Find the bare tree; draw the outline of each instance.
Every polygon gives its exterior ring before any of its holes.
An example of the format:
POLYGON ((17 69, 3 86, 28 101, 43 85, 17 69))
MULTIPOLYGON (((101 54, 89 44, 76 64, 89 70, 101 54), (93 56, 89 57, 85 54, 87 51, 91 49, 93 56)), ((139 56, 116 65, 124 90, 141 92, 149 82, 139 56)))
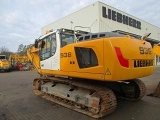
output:
POLYGON ((24 45, 22 44, 20 44, 17 51, 19 54, 22 50, 23 52, 23 49, 24 45))
POLYGON ((9 51, 9 49, 4 46, 0 48, 0 55, 6 55, 7 59, 11 53, 12 54, 13 53, 9 51))
POLYGON ((0 48, 0 54, 7 52, 9 52, 9 49, 4 46, 0 48))
POLYGON ((27 45, 20 44, 18 47, 17 54, 22 55, 26 55, 27 47, 27 45))

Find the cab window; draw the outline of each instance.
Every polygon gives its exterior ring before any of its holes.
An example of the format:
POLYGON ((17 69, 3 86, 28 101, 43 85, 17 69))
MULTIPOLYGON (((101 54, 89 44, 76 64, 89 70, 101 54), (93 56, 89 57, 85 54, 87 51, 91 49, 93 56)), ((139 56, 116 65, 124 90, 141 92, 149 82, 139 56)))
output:
POLYGON ((41 50, 41 54, 40 52, 41 56, 41 60, 44 60, 54 55, 56 51, 57 46, 56 35, 54 34, 52 34, 48 36, 42 39, 42 40, 44 44, 43 48, 41 50))
POLYGON ((61 47, 63 47, 74 42, 74 35, 66 34, 62 34, 60 35, 61 41, 61 47))
POLYGON ((51 56, 53 56, 55 54, 57 46, 56 35, 57 34, 52 34, 51 37, 51 56))

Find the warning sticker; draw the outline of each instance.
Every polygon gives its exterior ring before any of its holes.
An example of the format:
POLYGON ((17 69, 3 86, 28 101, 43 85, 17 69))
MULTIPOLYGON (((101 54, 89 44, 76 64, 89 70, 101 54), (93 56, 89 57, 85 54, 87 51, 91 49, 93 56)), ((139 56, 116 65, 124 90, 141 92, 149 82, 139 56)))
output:
POLYGON ((107 68, 105 74, 107 75, 111 75, 111 72, 110 72, 109 68, 107 68))

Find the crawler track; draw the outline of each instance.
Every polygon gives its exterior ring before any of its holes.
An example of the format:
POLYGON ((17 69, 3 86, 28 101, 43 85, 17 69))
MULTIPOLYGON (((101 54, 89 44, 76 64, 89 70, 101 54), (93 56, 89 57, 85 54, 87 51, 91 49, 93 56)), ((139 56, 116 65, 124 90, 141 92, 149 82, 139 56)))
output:
POLYGON ((129 96, 127 92, 123 94, 125 96, 120 96, 119 98, 132 101, 136 101, 142 98, 146 93, 146 88, 144 83, 139 79, 134 79, 133 81, 129 81, 131 82, 127 85, 131 87, 126 88, 128 89, 126 90, 131 92, 129 92, 129 96))
POLYGON ((115 110, 117 103, 116 98, 113 92, 108 88, 106 88, 87 83, 83 83, 79 81, 72 80, 60 78, 53 77, 49 77, 45 78, 38 78, 34 80, 33 85, 33 89, 35 94, 53 102, 79 112, 92 117, 95 118, 99 118, 111 113, 115 110), (47 92, 42 92, 40 86, 44 82, 52 82, 64 84, 73 86, 87 90, 92 91, 94 91, 94 94, 92 94, 100 97, 100 103, 98 107, 99 107, 98 111, 93 108, 89 108, 86 106, 79 104, 78 105, 75 101, 71 101, 67 99, 65 99, 57 95, 51 94, 45 93, 47 92))

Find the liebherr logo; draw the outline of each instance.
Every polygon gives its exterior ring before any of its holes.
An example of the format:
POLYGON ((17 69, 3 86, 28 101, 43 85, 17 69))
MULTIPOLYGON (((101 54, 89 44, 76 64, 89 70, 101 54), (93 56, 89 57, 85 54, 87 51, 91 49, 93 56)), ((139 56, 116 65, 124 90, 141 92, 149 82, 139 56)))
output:
POLYGON ((122 14, 113 10, 112 10, 108 8, 108 9, 107 11, 106 7, 102 6, 102 16, 105 18, 107 18, 111 20, 116 21, 120 23, 122 23, 126 25, 128 25, 135 28, 140 29, 141 29, 141 22, 130 17, 122 14))
MULTIPOLYGON (((134 60, 134 66, 135 68, 140 67, 144 67, 153 66, 153 60, 134 60)), ((139 53, 142 55, 148 55, 146 54, 151 55, 152 51, 151 52, 151 48, 143 47, 139 47, 139 53)))
POLYGON ((153 66, 153 60, 134 60, 134 66, 135 68, 140 67, 144 67, 153 66))

